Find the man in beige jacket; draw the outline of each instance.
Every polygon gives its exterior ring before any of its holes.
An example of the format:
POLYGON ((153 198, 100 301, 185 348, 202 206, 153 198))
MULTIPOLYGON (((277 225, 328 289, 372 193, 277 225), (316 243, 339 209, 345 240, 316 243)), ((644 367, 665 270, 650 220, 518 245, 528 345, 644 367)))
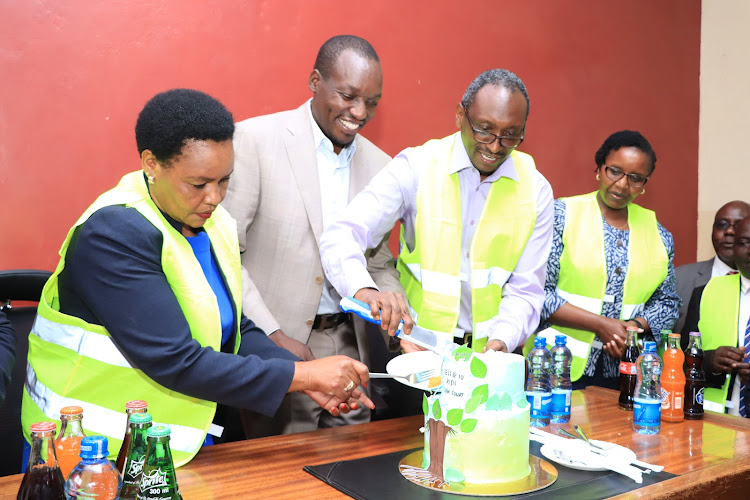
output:
MULTIPOLYGON (((369 363, 369 351, 364 322, 341 312, 338 306, 340 297, 324 276, 317 243, 323 230, 391 158, 358 133, 374 117, 382 90, 382 71, 377 54, 369 43, 358 37, 345 35, 334 37, 322 45, 308 81, 313 98, 296 109, 253 118, 237 123, 234 137, 235 167, 223 205, 237 221, 242 258, 245 313, 277 343, 304 359, 341 354, 369 363)), ((247 437, 279 433, 301 432, 325 427, 370 421, 370 413, 366 408, 335 418, 301 398, 290 395, 272 421, 263 422, 259 415, 244 418, 247 437)), ((403 293, 387 242, 387 236, 367 256, 367 265, 381 290, 403 293)))

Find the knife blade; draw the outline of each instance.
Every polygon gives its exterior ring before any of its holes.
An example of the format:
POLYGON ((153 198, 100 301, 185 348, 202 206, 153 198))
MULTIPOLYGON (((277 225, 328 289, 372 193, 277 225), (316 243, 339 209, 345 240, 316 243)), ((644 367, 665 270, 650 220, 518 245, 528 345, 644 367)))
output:
MULTIPOLYGON (((404 339, 417 345, 422 348, 427 349, 442 355, 450 353, 454 347, 459 347, 456 343, 441 340, 438 334, 430 330, 414 325, 410 334, 403 333, 403 320, 397 330, 395 336, 404 339)), ((380 320, 373 319, 369 305, 357 299, 350 297, 343 297, 340 302, 341 311, 354 313, 361 318, 369 322, 380 325, 380 320)))

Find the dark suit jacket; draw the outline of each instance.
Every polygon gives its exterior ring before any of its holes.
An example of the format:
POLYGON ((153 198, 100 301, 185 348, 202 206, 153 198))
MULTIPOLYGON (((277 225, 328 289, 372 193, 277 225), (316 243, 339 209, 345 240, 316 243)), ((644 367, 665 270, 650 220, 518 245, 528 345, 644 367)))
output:
POLYGON ((684 265, 677 267, 675 271, 676 275, 676 290, 682 301, 679 311, 679 317, 674 327, 674 332, 682 333, 684 330, 686 339, 690 331, 698 331, 696 330, 685 330, 686 318, 688 313, 689 303, 694 290, 707 284, 711 277, 711 273, 713 265, 713 258, 708 260, 684 265))
POLYGON ((15 360, 15 351, 16 339, 15 332, 11 323, 2 311, 0 311, 0 406, 5 399, 6 387, 10 382, 15 360))

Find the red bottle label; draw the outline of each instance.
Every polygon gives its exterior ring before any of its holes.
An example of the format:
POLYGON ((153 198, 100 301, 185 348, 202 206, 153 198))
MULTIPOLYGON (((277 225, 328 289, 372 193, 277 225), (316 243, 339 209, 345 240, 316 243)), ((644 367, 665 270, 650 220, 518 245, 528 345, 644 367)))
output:
POLYGON ((621 374, 632 375, 637 375, 636 363, 628 362, 621 361, 619 367, 619 371, 621 374))

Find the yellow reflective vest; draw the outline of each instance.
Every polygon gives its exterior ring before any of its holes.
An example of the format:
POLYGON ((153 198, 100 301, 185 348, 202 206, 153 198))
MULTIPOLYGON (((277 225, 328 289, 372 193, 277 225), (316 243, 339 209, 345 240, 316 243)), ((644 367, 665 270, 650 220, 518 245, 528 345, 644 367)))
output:
MULTIPOLYGON (((702 345, 705 351, 714 350, 722 346, 728 346, 737 347, 738 341, 739 302, 741 286, 740 274, 720 276, 711 279, 705 287, 700 301, 700 316, 698 328, 701 333, 702 345)), ((729 390, 730 375, 725 375, 725 380, 721 388, 704 388, 704 410, 721 413, 725 412, 725 404, 729 390)))
MULTIPOLYGON (((565 198, 566 212, 562 240, 564 248, 560 258, 560 269, 556 292, 570 304, 596 314, 601 314, 604 302, 615 300, 605 294, 608 279, 604 243, 604 225, 596 192, 565 198)), ((620 319, 625 320, 638 316, 643 310, 644 305, 664 280, 668 272, 669 257, 660 234, 654 212, 631 203, 628 207, 628 222, 630 229, 628 252, 628 265, 624 282, 623 301, 620 319)), ((585 368, 595 334, 589 331, 566 327, 554 326, 555 330, 568 336, 567 343, 573 354, 571 369, 571 380, 576 381, 581 377, 585 368)), ((533 335, 524 346, 524 355, 533 349, 533 335)), ((548 347, 554 346, 554 334, 547 338, 548 347)))
MULTIPOLYGON (((415 222, 415 246, 411 251, 405 243, 403 227, 401 233, 401 249, 397 263, 401 280, 419 326, 439 333, 445 340, 452 341, 460 314, 461 284, 460 268, 461 262, 462 225, 460 184, 457 172, 450 173, 451 159, 456 134, 444 138, 432 140, 415 149, 417 160, 426 166, 421 176, 417 194, 417 212, 415 222)), ((511 155, 519 180, 503 177, 492 183, 469 251, 471 294, 472 304, 473 350, 481 351, 486 344, 492 323, 502 299, 502 288, 510 277, 536 224, 537 204, 534 176, 535 165, 531 156, 514 150, 511 155)))
MULTIPOLYGON (((59 311, 58 277, 64 267, 67 248, 76 228, 84 223, 96 211, 106 206, 121 205, 134 208, 163 234, 161 261, 164 273, 178 301, 190 327, 193 338, 203 346, 219 351, 221 347, 222 328, 217 300, 187 240, 167 220, 152 201, 141 170, 124 176, 116 187, 100 196, 86 211, 70 230, 60 252, 61 259, 54 273, 44 287, 35 322, 29 337, 27 376, 22 405, 22 424, 26 440, 30 442, 29 426, 36 421, 58 420, 60 408, 70 405, 82 406, 84 411, 83 423, 86 433, 107 436, 112 457, 118 453, 126 424, 124 408, 128 400, 146 400, 155 423, 169 426, 171 430, 171 447, 176 467, 187 463, 199 450, 214 416, 216 403, 187 396, 161 386, 130 363, 117 347, 103 326, 91 324, 59 311)), ((235 222, 224 209, 218 206, 204 227, 208 235, 219 266, 225 277, 237 316, 235 320, 235 354, 240 344, 238 315, 241 310, 242 288, 239 252, 235 222)))

